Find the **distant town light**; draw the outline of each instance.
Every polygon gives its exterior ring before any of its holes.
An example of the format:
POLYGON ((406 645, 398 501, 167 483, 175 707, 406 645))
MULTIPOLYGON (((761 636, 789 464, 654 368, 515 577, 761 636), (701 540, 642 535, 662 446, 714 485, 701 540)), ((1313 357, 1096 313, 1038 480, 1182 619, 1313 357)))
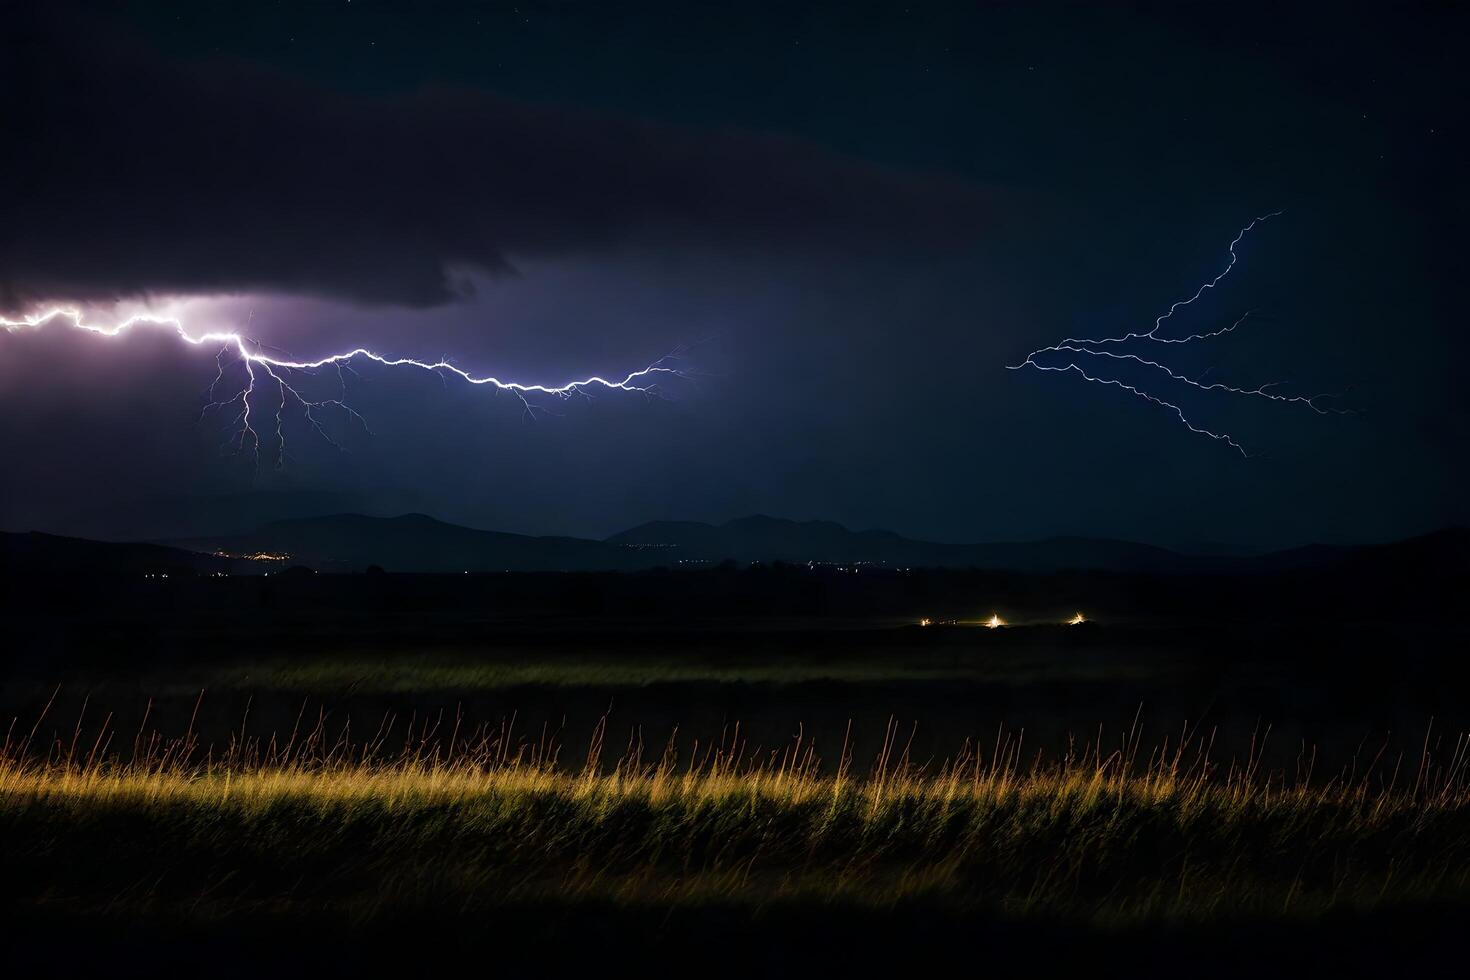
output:
POLYGON ((987 627, 992 629, 1004 626, 1005 624, 997 614, 993 614, 985 623, 987 627))
POLYGON ((264 562, 283 562, 292 559, 292 554, 285 552, 260 551, 236 554, 223 550, 217 550, 212 553, 214 557, 229 559, 264 562))
POLYGON ((1082 613, 1079 610, 1068 622, 1069 625, 1078 625, 1084 623, 1085 619, 1082 613))
POLYGON ((921 618, 918 624, 922 627, 926 627, 931 625, 931 619, 927 618, 921 618))

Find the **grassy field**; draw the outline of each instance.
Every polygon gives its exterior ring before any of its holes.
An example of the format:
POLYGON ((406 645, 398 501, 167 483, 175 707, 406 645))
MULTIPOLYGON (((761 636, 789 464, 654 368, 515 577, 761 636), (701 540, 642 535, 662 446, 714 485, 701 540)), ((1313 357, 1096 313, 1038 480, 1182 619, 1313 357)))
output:
POLYGON ((1147 751, 1137 742, 1043 762, 1016 736, 999 735, 986 749, 923 768, 905 753, 905 733, 891 726, 871 766, 843 757, 827 767, 800 741, 752 759, 735 731, 722 746, 630 747, 617 759, 594 744, 583 767, 563 767, 552 744, 514 744, 489 731, 463 737, 424 726, 387 754, 385 733, 355 745, 314 730, 271 743, 249 739, 221 746, 143 737, 129 763, 93 735, 44 747, 11 742, 0 765, 0 854, 7 960, 26 970, 58 966, 158 976, 162 949, 191 975, 205 962, 219 975, 420 968, 459 956, 490 957, 500 965, 585 971, 613 960, 659 974, 691 961, 705 974, 809 975, 811 969, 897 969, 912 956, 983 956, 992 967, 1094 968, 1114 957, 1121 969, 1165 972, 1207 952, 1191 975, 1234 974, 1243 942, 1270 942, 1274 966, 1293 948, 1311 964, 1359 965, 1357 930, 1409 945, 1401 965, 1445 943, 1470 905, 1470 797, 1463 739, 1446 759, 1375 759, 1360 773, 1279 775, 1245 764, 1214 766, 1206 743, 1186 740, 1147 751), (56 959, 79 929, 87 943, 56 959))
POLYGON ((16 906, 100 915, 144 915, 199 922, 250 914, 328 914, 359 927, 404 914, 476 918, 513 906, 570 906, 591 901, 662 910, 715 905, 752 910, 790 902, 882 908, 918 903, 954 914, 1053 918, 1105 928, 1263 916, 1292 918, 1470 899, 1470 782, 1464 777, 1470 740, 1455 739, 1444 757, 1364 759, 1362 770, 1324 774, 1305 755, 1292 779, 1253 761, 1215 762, 1207 739, 1191 732, 1147 750, 1132 732, 1110 751, 1094 742, 1052 761, 1031 754, 1020 735, 1006 735, 943 762, 921 765, 908 753, 907 732, 891 724, 872 763, 858 763, 845 746, 831 765, 800 737, 776 750, 755 753, 735 729, 718 745, 606 746, 604 728, 578 768, 563 766, 554 741, 509 739, 505 728, 459 732, 439 719, 395 735, 390 724, 360 742, 309 724, 272 739, 242 738, 217 746, 141 733, 123 753, 107 729, 40 744, 12 732, 0 761, 0 819, 7 901, 16 906))
POLYGON ((358 975, 444 971, 468 959, 500 973, 911 974, 921 962, 969 962, 972 972, 1224 975, 1402 970, 1454 954, 1470 903, 1470 810, 1461 623, 1333 620, 1051 623, 1000 630, 919 627, 908 621, 749 615, 732 619, 488 618, 468 593, 385 593, 404 608, 327 603, 344 583, 310 579, 279 595, 234 582, 229 602, 195 582, 144 600, 98 588, 74 617, 71 586, 50 606, 1 596, 0 650, 9 656, 0 687, 0 781, 0 972, 15 975, 358 975))

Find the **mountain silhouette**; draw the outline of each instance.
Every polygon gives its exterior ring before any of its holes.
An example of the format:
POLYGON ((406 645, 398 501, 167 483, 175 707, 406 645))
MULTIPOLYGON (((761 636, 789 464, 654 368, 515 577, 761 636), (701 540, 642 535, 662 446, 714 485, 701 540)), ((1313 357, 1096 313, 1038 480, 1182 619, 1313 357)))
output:
POLYGON ((885 530, 853 531, 828 520, 800 522, 758 515, 714 525, 694 522, 652 522, 615 535, 607 540, 624 546, 661 547, 677 552, 683 559, 706 560, 813 562, 846 564, 869 563, 894 567, 970 567, 1001 570, 1042 571, 1065 569, 1100 569, 1142 571, 1182 571, 1210 567, 1220 559, 1181 555, 1160 547, 1104 538, 1066 537, 1015 543, 949 544, 910 539, 885 530))
POLYGON ((388 518, 372 517, 356 514, 335 515, 271 522, 248 534, 205 537, 170 543, 193 550, 239 554, 266 552, 289 554, 292 561, 328 570, 353 571, 376 565, 395 571, 428 573, 619 570, 646 566, 636 551, 600 541, 560 536, 531 536, 475 529, 443 522, 419 513, 388 518))
POLYGON ((882 530, 852 531, 837 523, 752 516, 716 525, 697 522, 652 522, 600 540, 560 536, 532 536, 462 527, 416 513, 390 518, 337 514, 268 522, 255 530, 142 544, 100 542, 35 533, 0 535, 0 555, 8 569, 127 571, 258 571, 298 564, 324 571, 362 571, 375 564, 391 571, 417 573, 615 571, 760 562, 890 568, 962 568, 1020 572, 1097 571, 1152 573, 1284 572, 1322 567, 1414 570, 1416 574, 1464 575, 1470 571, 1470 529, 1451 528, 1396 543, 1356 546, 1313 545, 1260 555, 1187 555, 1156 546, 1106 538, 1060 537, 1036 541, 958 544, 920 541, 882 530), (281 557, 265 562, 248 559, 263 552, 281 557))

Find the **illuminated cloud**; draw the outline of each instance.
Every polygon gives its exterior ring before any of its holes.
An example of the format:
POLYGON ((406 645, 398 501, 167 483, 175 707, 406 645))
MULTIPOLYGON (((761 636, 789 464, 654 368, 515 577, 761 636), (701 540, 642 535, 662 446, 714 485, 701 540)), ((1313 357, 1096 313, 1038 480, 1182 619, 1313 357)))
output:
POLYGON ((390 355, 361 345, 315 358, 296 358, 239 331, 193 329, 178 318, 142 313, 108 325, 89 322, 80 310, 57 307, 16 319, 0 317, 0 328, 10 332, 59 325, 103 337, 117 338, 139 327, 162 329, 188 345, 217 349, 215 380, 208 386, 200 419, 219 410, 230 420, 226 426, 236 452, 247 453, 258 465, 262 450, 272 454, 275 465, 282 465, 288 451, 284 425, 288 415, 297 415, 312 432, 334 446, 320 413, 334 412, 366 427, 366 420, 347 402, 348 375, 357 376, 353 364, 414 369, 513 395, 530 418, 542 409, 539 398, 564 399, 587 396, 592 389, 656 396, 659 381, 682 376, 676 352, 619 377, 590 376, 553 385, 522 382, 468 371, 444 359, 421 359, 390 355), (338 388, 330 397, 316 398, 302 393, 298 379, 325 370, 335 373, 338 388))

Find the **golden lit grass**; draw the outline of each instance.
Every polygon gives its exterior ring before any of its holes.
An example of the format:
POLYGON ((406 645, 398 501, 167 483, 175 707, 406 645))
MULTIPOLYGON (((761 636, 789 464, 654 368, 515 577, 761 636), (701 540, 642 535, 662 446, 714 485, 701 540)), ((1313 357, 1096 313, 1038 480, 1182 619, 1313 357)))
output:
POLYGON ((1470 898, 1470 790, 1463 773, 1470 741, 1460 740, 1446 759, 1376 760, 1361 773, 1286 778, 1262 771, 1257 757, 1216 766, 1206 745, 1188 736, 1147 754, 1131 734, 1111 753, 1092 746, 1047 763, 1007 735, 938 766, 916 766, 892 725, 873 764, 858 768, 845 748, 829 767, 804 740, 755 756, 736 731, 717 746, 665 746, 649 759, 635 736, 614 760, 599 729, 585 766, 564 768, 550 740, 516 741, 505 727, 462 736, 457 726, 426 723, 387 747, 394 726, 387 720, 370 740, 328 739, 323 723, 276 740, 236 739, 218 748, 139 734, 126 754, 114 750, 108 732, 38 745, 32 736, 8 739, 0 755, 0 828, 9 901, 80 908, 142 908, 182 915, 227 914, 246 908, 338 910, 357 919, 417 908, 458 915, 523 902, 594 900, 667 907, 704 903, 833 902, 888 906, 913 900, 1019 915, 1041 913, 1104 922, 1289 914, 1470 898))

